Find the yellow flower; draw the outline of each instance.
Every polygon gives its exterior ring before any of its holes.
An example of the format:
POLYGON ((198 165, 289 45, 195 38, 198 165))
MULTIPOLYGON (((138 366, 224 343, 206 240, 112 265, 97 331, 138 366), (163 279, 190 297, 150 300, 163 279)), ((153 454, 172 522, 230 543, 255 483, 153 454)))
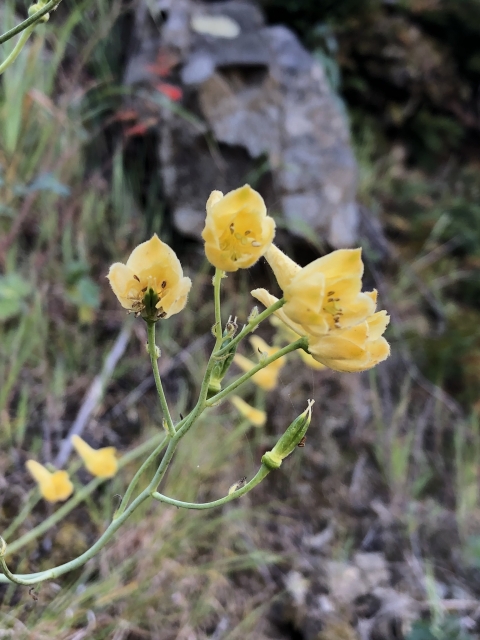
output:
MULTIPOLYGON (((352 327, 341 329, 335 327, 323 335, 312 335, 301 325, 292 321, 284 311, 284 307, 275 312, 275 316, 285 324, 287 329, 292 332, 292 340, 300 336, 306 336, 309 341, 309 351, 314 360, 334 370, 346 372, 357 372, 371 368, 388 357, 390 352, 389 344, 382 336, 389 322, 389 317, 385 311, 374 313, 365 320, 352 327)), ((256 289, 250 293, 267 307, 277 302, 277 298, 264 289, 256 289)), ((376 292, 371 292, 372 299, 376 304, 376 292)), ((303 359, 304 350, 299 350, 303 359)))
POLYGON ((334 370, 344 372, 357 372, 369 369, 386 359, 390 353, 389 343, 382 336, 389 322, 389 317, 385 311, 379 311, 371 316, 365 321, 354 327, 333 331, 326 335, 316 339, 309 339, 309 350, 315 360, 334 370))
MULTIPOLYGON (((264 390, 269 391, 273 389, 277 386, 279 373, 285 362, 285 356, 279 358, 256 373, 252 376, 251 380, 264 390)), ((268 358, 279 350, 274 347, 270 347, 263 339, 258 336, 251 336, 250 341, 253 348, 258 352, 262 359, 268 358)), ((241 354, 235 354, 234 359, 235 364, 245 372, 250 371, 256 364, 241 354)))
POLYGON ((275 233, 275 221, 267 215, 267 211, 263 198, 247 184, 224 195, 219 191, 212 191, 206 205, 206 221, 202 236, 205 242, 205 253, 210 263, 219 269, 231 272, 250 267, 265 253, 272 241, 275 233))
POLYGON ((33 460, 26 461, 26 467, 36 482, 39 488, 41 494, 44 499, 50 502, 65 501, 73 492, 73 486, 66 471, 60 470, 51 473, 46 467, 33 460))
POLYGON ((237 395, 233 395, 230 399, 232 403, 242 415, 248 420, 256 427, 263 427, 266 421, 266 412, 255 408, 250 405, 237 395))
POLYGON ((107 447, 96 450, 91 447, 81 438, 77 435, 73 435, 72 440, 73 446, 83 461, 87 470, 93 475, 99 477, 108 478, 112 477, 116 474, 118 467, 118 463, 116 457, 116 449, 113 447, 107 447))
POLYGON ((174 251, 154 234, 152 238, 136 247, 131 254, 126 264, 116 263, 111 266, 107 277, 116 296, 123 307, 149 320, 155 320, 167 318, 181 311, 185 306, 192 282, 188 277, 184 277, 181 265, 174 251))
MULTIPOLYGON (((277 317, 271 315, 270 320, 271 324, 278 329, 281 338, 283 338, 290 343, 295 341, 302 336, 284 323, 277 317)), ((314 359, 313 356, 300 348, 297 352, 305 364, 310 368, 317 370, 322 370, 326 368, 323 364, 314 359)))
POLYGON ((361 249, 340 249, 316 260, 301 269, 273 244, 265 255, 283 291, 286 303, 282 309, 284 314, 293 322, 303 327, 304 331, 310 335, 322 336, 333 329, 345 329, 363 322, 374 313, 376 304, 376 292, 361 293, 363 269, 361 257, 361 249))

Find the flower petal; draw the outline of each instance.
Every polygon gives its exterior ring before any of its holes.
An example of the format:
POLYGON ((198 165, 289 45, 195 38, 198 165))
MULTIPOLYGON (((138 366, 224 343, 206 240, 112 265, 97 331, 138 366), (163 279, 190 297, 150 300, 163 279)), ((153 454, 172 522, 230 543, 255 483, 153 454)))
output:
POLYGON ((140 297, 142 287, 140 282, 134 278, 134 272, 122 263, 116 263, 111 266, 107 277, 114 293, 123 307, 131 310, 135 301, 140 297))
POLYGON ((180 263, 174 251, 166 244, 161 241, 155 233, 151 239, 138 245, 132 252, 125 265, 137 276, 142 272, 149 269, 156 264, 168 264, 180 277, 183 273, 180 263))
POLYGON ((277 247, 273 243, 266 252, 265 257, 273 271, 277 281, 283 292, 288 285, 289 285, 292 280, 302 269, 302 268, 277 247))

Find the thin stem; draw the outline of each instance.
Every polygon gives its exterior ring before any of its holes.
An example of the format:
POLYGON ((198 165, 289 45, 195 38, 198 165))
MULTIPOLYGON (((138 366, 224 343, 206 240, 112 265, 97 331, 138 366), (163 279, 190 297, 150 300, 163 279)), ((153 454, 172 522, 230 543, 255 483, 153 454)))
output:
POLYGON ((299 348, 308 348, 308 341, 306 337, 302 337, 281 349, 271 356, 267 358, 241 376, 224 389, 212 397, 206 402, 206 406, 210 407, 215 405, 242 384, 249 379, 256 373, 279 358, 299 348))
MULTIPOLYGON (((95 490, 99 486, 108 480, 108 478, 95 478, 76 493, 73 497, 37 526, 7 546, 5 556, 17 551, 22 548, 30 542, 36 539, 60 521, 95 490)), ((120 469, 130 462, 144 454, 147 447, 149 448, 158 441, 159 436, 157 433, 155 436, 126 454, 117 462, 120 469)), ((167 438, 162 433, 163 439, 155 449, 156 455, 165 447, 167 438)), ((3 535, 6 539, 11 534, 12 524, 3 535)), ((131 481, 133 482, 137 476, 138 472, 131 481)))
POLYGON ((221 344, 222 336, 221 305, 220 295, 221 289, 221 281, 224 276, 224 272, 216 267, 214 278, 213 280, 214 290, 215 321, 215 330, 217 342, 216 343, 216 349, 221 344))
POLYGON ((25 520, 36 504, 40 501, 41 497, 38 491, 38 489, 34 489, 28 496, 23 507, 14 519, 3 533, 3 538, 8 540, 18 528, 25 520))
POLYGON ((130 500, 134 490, 141 476, 164 448, 167 440, 167 435, 142 464, 137 471, 131 481, 123 497, 121 504, 114 515, 114 519, 118 518, 125 510, 130 500))
POLYGON ((43 581, 56 578, 70 571, 82 566, 99 552, 128 518, 149 496, 150 492, 146 489, 136 498, 120 517, 112 521, 105 531, 93 546, 78 557, 68 562, 53 568, 38 573, 14 575, 10 573, 7 568, 8 575, 0 575, 0 583, 16 582, 22 580, 21 584, 28 585, 33 585, 43 581))
POLYGON ((155 339, 155 322, 147 322, 148 347, 152 368, 158 394, 167 431, 170 437, 174 437, 176 432, 170 413, 164 392, 158 367, 158 360, 155 339))
POLYGON ((180 437, 184 436, 205 409, 207 405, 206 403, 212 371, 217 361, 216 355, 223 339, 222 333, 221 310, 220 299, 221 281, 224 275, 223 270, 216 269, 213 281, 214 289, 215 313, 215 328, 216 342, 209 359, 201 386, 199 397, 195 406, 187 418, 186 423, 176 432, 180 437))
POLYGON ((181 508, 200 510, 213 508, 227 503, 242 496, 250 491, 262 481, 267 476, 270 470, 263 464, 252 480, 243 487, 220 499, 211 502, 203 503, 193 503, 180 501, 163 495, 157 492, 153 493, 152 497, 157 500, 164 503, 181 508))
POLYGON ((0 65, 0 75, 13 63, 20 53, 25 45, 28 39, 35 27, 35 25, 31 25, 31 26, 24 30, 14 48, 4 61, 0 65))
POLYGON ((241 341, 247 334, 251 332, 264 320, 280 308, 285 304, 285 299, 281 298, 275 303, 266 309, 247 324, 243 328, 236 337, 229 342, 227 346, 224 347, 214 354, 217 358, 221 356, 241 341))
POLYGON ((0 36, 0 44, 2 44, 10 39, 19 33, 25 30, 32 25, 35 25, 39 20, 42 17, 46 14, 54 10, 61 0, 50 0, 44 7, 10 30, 6 32, 0 36))

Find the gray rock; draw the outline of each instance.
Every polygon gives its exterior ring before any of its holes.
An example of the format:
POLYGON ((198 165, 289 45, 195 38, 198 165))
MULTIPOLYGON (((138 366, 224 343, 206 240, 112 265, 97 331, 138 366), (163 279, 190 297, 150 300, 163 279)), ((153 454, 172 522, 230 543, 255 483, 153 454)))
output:
MULTIPOLYGON (((307 237, 318 235, 336 247, 353 245, 357 237, 358 213, 355 201, 357 168, 350 144, 347 122, 339 100, 331 91, 322 68, 304 48, 293 33, 283 26, 266 27, 258 5, 246 0, 206 3, 189 0, 156 0, 149 10, 141 2, 136 14, 132 52, 126 69, 125 83, 143 89, 143 95, 154 94, 158 80, 149 69, 160 51, 174 52, 180 61, 171 79, 167 77, 164 81, 181 82, 184 88, 183 111, 157 101, 160 172, 174 223, 181 232, 198 237, 203 225, 206 199, 213 188, 227 191, 249 181, 262 193, 273 215, 280 218, 293 233, 307 237), (232 21, 239 29, 224 36, 208 29, 208 16, 232 21), (188 114, 196 116, 197 124, 192 124, 188 114), (160 10, 168 17, 161 23, 160 10), (202 29, 198 27, 198 15, 202 18, 202 29)), ((144 100, 137 97, 133 106, 141 113, 144 100)))

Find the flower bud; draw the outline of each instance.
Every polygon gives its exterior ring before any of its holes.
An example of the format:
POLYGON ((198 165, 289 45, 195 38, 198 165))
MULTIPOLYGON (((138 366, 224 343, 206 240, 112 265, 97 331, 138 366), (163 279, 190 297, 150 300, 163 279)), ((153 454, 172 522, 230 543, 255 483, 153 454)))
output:
MULTIPOLYGON (((44 7, 46 3, 41 1, 39 2, 34 4, 29 7, 28 12, 28 16, 30 17, 39 11, 44 7)), ((38 22, 46 23, 49 19, 49 13, 47 13, 43 15, 43 16, 39 18, 38 22)))
MULTIPOLYGON (((237 345, 235 345, 225 352, 215 365, 212 372, 209 385, 208 397, 211 397, 221 390, 221 383, 231 364, 236 353, 237 345)), ((238 329, 237 318, 233 319, 230 316, 223 333, 223 339, 220 348, 220 350, 228 346, 234 337, 238 329)))
POLYGON ((292 422, 285 432, 271 451, 265 453, 262 459, 262 463, 270 470, 279 469, 284 458, 291 454, 302 441, 310 424, 311 419, 312 407, 314 400, 308 400, 308 406, 306 410, 292 422))

